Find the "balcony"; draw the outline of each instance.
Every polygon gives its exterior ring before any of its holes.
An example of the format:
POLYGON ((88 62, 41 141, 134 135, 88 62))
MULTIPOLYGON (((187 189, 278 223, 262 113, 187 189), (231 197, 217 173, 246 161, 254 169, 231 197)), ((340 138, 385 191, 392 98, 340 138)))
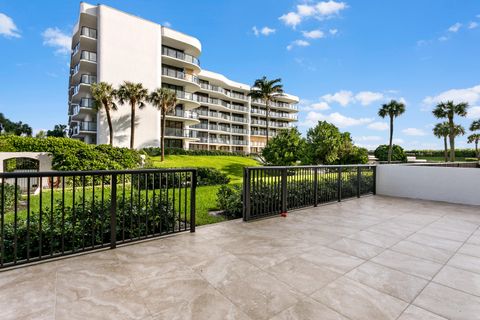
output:
POLYGON ((97 40, 97 30, 95 29, 84 26, 83 26, 80 31, 80 36, 97 40))
POLYGON ((193 56, 178 50, 164 46, 162 46, 162 56, 168 63, 177 67, 184 67, 186 62, 188 67, 192 68, 198 72, 200 71, 200 63, 199 59, 193 56))
POLYGON ((97 83, 97 77, 92 75, 83 74, 80 79, 80 84, 90 85, 94 83, 97 83))
MULTIPOLYGON (((278 108, 292 110, 298 111, 298 107, 296 104, 292 104, 284 102, 279 101, 269 102, 269 106, 273 108, 278 108)), ((265 103, 263 100, 257 99, 252 99, 252 104, 265 105, 265 103)))
POLYGON ((248 141, 242 140, 232 140, 232 145, 239 145, 244 146, 248 145, 248 141))
POLYGON ((188 110, 197 108, 201 105, 198 101, 197 95, 194 94, 189 92, 181 91, 176 91, 177 100, 184 105, 185 109, 188 110))
POLYGON ((82 98, 78 104, 72 104, 71 106, 72 114, 71 112, 72 120, 80 120, 82 111, 90 113, 94 111, 95 111, 93 107, 93 99, 89 98, 82 98))
MULTIPOLYGON (((197 124, 201 121, 198 120, 198 115, 196 112, 190 111, 178 110, 174 110, 167 113, 167 118, 181 118, 180 120, 186 124, 188 126, 197 124)), ((175 119, 178 120, 180 119, 175 119)))
MULTIPOLYGON (((269 116, 271 118, 278 118, 285 119, 291 121, 296 121, 298 117, 297 118, 297 114, 286 113, 282 113, 274 112, 270 111, 269 116)), ((266 116, 266 110, 262 109, 260 109, 252 108, 251 111, 252 114, 256 114, 259 115, 266 116)))
POLYGON ((81 122, 77 122, 77 124, 72 126, 72 135, 80 135, 84 133, 96 133, 97 129, 97 123, 95 122, 87 121, 83 121, 81 122))
POLYGON ((243 101, 248 101, 248 97, 247 96, 243 94, 239 94, 223 88, 217 85, 213 85, 208 83, 201 82, 200 85, 203 90, 205 90, 216 93, 219 93, 229 98, 231 98, 243 101))
POLYGON ((165 128, 165 135, 166 137, 183 138, 190 138, 195 139, 193 131, 187 129, 175 128, 167 128, 169 127, 165 128))
POLYGON ((81 54, 80 59, 88 62, 95 63, 97 62, 97 56, 96 52, 85 51, 85 50, 81 52, 81 54))
POLYGON ((233 128, 232 126, 231 130, 232 134, 241 134, 243 135, 248 134, 248 130, 247 129, 233 128))
POLYGON ((170 68, 162 67, 162 76, 168 78, 168 82, 175 85, 184 86, 187 91, 196 91, 200 88, 199 81, 197 76, 180 71, 170 68))
POLYGON ((209 130, 217 131, 230 132, 231 132, 231 128, 226 126, 219 125, 215 125, 211 124, 209 126, 209 130))
POLYGON ((239 106, 217 98, 206 97, 202 96, 198 96, 198 101, 203 104, 207 104, 212 105, 216 107, 220 107, 226 109, 228 109, 228 111, 236 111, 248 113, 248 108, 244 106, 239 106))
POLYGON ((209 139, 209 143, 212 144, 223 144, 230 145, 230 140, 228 139, 222 138, 218 138, 210 137, 209 139))

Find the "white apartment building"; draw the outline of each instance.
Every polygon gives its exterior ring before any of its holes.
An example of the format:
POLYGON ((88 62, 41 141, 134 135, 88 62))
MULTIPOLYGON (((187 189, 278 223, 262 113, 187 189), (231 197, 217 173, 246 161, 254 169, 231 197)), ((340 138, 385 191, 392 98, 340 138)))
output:
MULTIPOLYGON (((93 5, 81 2, 80 15, 72 36, 71 72, 69 83, 69 116, 70 136, 88 143, 105 144, 109 142, 109 131, 104 111, 96 112, 92 107, 91 84, 97 82, 108 82, 117 87, 125 81, 138 82, 151 91, 159 87, 167 87, 177 92, 178 103, 174 111, 168 115, 165 133, 165 147, 190 149, 219 150, 238 152, 259 152, 266 142, 266 111, 264 103, 247 97, 251 86, 230 80, 224 76, 201 68, 199 58, 202 50, 200 40, 160 25, 104 5, 93 5)), ((160 112, 148 104, 136 113, 135 148, 160 146, 160 112)), ((297 108, 298 98, 285 93, 271 106, 270 119, 270 138, 282 129, 289 128, 297 121, 297 108)), ((130 139, 130 106, 117 104, 119 109, 112 113, 114 132, 114 145, 128 147, 130 139)), ((252 79, 261 76, 252 74, 252 79)))

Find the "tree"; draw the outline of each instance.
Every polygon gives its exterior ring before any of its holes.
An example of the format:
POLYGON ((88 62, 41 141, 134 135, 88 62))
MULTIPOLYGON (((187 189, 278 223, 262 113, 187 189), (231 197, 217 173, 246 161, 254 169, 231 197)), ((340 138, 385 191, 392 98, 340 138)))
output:
POLYGON ((114 131, 111 116, 111 111, 116 111, 117 107, 115 101, 117 95, 116 91, 111 84, 105 82, 93 83, 91 87, 92 94, 94 101, 94 108, 98 111, 104 109, 106 114, 108 126, 109 126, 109 144, 113 147, 113 135, 114 131))
POLYGON ((457 115, 463 117, 465 117, 467 113, 468 103, 460 103, 456 104, 452 101, 448 101, 446 102, 442 102, 437 105, 432 112, 435 117, 439 119, 444 119, 445 117, 448 121, 449 127, 450 157, 450 161, 453 162, 455 161, 455 137, 459 134, 455 134, 456 132, 454 120, 454 116, 457 115))
POLYGON ((470 131, 476 131, 480 130, 480 120, 475 120, 475 122, 474 120, 470 126, 470 131))
POLYGON ((478 147, 478 146, 480 139, 480 135, 479 133, 475 133, 468 136, 468 138, 467 142, 470 143, 474 143, 475 147, 475 150, 476 156, 479 160, 480 158, 480 153, 478 147))
POLYGON ((277 97, 283 95, 283 86, 281 83, 281 79, 279 78, 272 80, 268 80, 265 76, 260 79, 255 80, 254 84, 250 91, 248 95, 254 99, 258 99, 263 100, 266 106, 266 144, 268 144, 269 136, 269 130, 270 108, 270 103, 275 101, 277 97))
POLYGON ((262 151, 262 155, 269 164, 283 166, 288 166, 294 164, 301 159, 304 151, 305 141, 296 127, 291 129, 285 129, 280 131, 278 135, 272 138, 262 151))
POLYGON ((378 146, 374 152, 375 157, 380 161, 387 161, 388 159, 388 155, 391 148, 391 152, 391 157, 392 161, 396 161, 405 162, 407 161, 407 157, 405 152, 402 147, 395 144, 391 147, 388 145, 382 145, 378 146))
POLYGON ((444 154, 445 162, 448 162, 448 150, 447 137, 449 136, 450 130, 448 123, 449 122, 445 122, 441 123, 437 123, 433 129, 433 133, 436 137, 441 138, 443 138, 444 142, 444 154))
POLYGON ((177 103, 176 94, 173 90, 165 88, 157 88, 155 91, 151 92, 147 99, 150 103, 160 111, 161 111, 161 161, 164 161, 164 149, 165 149, 164 145, 166 122, 166 114, 170 111, 174 109, 177 103))
POLYGON ((27 136, 31 136, 32 134, 32 128, 27 124, 26 124, 21 121, 17 122, 14 122, 9 119, 5 117, 3 113, 0 113, 0 134, 2 133, 6 133, 13 134, 19 136, 23 135, 27 136))
POLYGON ((55 125, 53 130, 47 130, 46 136, 49 137, 66 137, 67 130, 67 126, 62 124, 59 124, 55 125))
POLYGON ((46 131, 42 130, 41 130, 34 136, 37 138, 43 139, 44 138, 47 136, 46 133, 46 131))
POLYGON ((384 118, 388 116, 390 120, 390 131, 389 142, 388 159, 388 163, 391 163, 392 155, 393 133, 393 128, 394 118, 395 118, 401 115, 405 112, 405 105, 402 103, 395 100, 391 100, 388 104, 383 104, 381 108, 379 109, 378 114, 380 117, 384 118))
POLYGON ((129 103, 131 110, 131 120, 130 127, 131 131, 130 138, 130 149, 134 149, 135 131, 135 116, 137 105, 140 110, 145 106, 145 102, 148 95, 148 90, 140 83, 136 83, 125 81, 119 88, 117 91, 117 95, 120 103, 122 104, 129 103))

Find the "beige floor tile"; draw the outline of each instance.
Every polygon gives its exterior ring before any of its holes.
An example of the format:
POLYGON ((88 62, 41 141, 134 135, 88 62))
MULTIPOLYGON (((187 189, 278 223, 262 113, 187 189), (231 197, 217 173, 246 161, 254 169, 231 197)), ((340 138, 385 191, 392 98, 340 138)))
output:
POLYGON ((480 258, 480 245, 470 244, 472 243, 465 243, 458 251, 458 253, 474 256, 480 258))
POLYGON ((300 301, 300 296, 290 287, 277 280, 272 276, 263 271, 259 271, 258 273, 232 280, 222 286, 219 290, 223 294, 238 307, 249 316, 253 319, 268 319, 272 317, 283 310, 288 308, 300 301))
POLYGON ((281 312, 275 316, 270 319, 271 320, 334 320, 346 320, 348 319, 331 309, 311 299, 306 298, 293 306, 281 312))
POLYGON ((300 292, 308 295, 326 285, 341 276, 341 274, 319 266, 300 257, 297 257, 287 260, 264 270, 276 278, 294 288, 300 292))
POLYGON ((383 292, 407 302, 411 302, 423 288, 427 285, 428 281, 417 277, 413 276, 370 262, 365 263, 346 274, 347 277, 362 283, 383 292))
POLYGON ((398 243, 389 249, 390 250, 406 254, 420 258, 436 262, 443 264, 447 262, 454 253, 453 251, 448 251, 429 246, 424 245, 417 243, 405 240, 398 243))
POLYGON ((445 318, 437 315, 418 307, 414 306, 415 305, 410 305, 398 319, 399 320, 448 320, 445 318))
POLYGON ((459 241, 450 240, 432 236, 424 234, 417 233, 405 239, 406 240, 425 245, 444 250, 451 251, 456 251, 463 243, 459 241))
POLYGON ((368 243, 372 245, 378 246, 380 247, 387 248, 393 245, 401 240, 403 238, 392 236, 388 236, 377 233, 375 233, 367 231, 361 231, 357 233, 348 237, 349 238, 368 243))
POLYGON ((351 270, 365 261, 365 260, 343 253, 342 252, 325 247, 320 247, 302 254, 300 257, 313 263, 318 265, 318 266, 326 268, 339 273, 345 273, 351 270))
POLYGON ((480 298, 434 283, 430 283, 415 300, 413 304, 452 320, 470 320, 477 319, 480 314, 480 298))
POLYGON ((467 255, 459 254, 455 254, 450 260, 447 264, 448 265, 480 274, 480 258, 475 257, 467 255))
POLYGON ((417 233, 429 235, 435 237, 439 237, 439 238, 451 240, 463 242, 471 235, 471 232, 459 231, 456 230, 454 231, 450 229, 437 227, 428 226, 428 227, 422 229, 417 233))
POLYGON ((97 291, 93 294, 75 301, 65 300, 61 297, 57 299, 55 311, 56 311, 55 318, 59 320, 82 319, 100 320, 107 319, 151 319, 149 311, 132 285, 119 287, 101 292, 97 291))
POLYGON ((373 258, 371 261, 391 268, 405 273, 423 278, 429 280, 439 271, 442 265, 435 262, 430 261, 414 257, 393 251, 388 250, 373 258))
POLYGON ((480 296, 480 274, 448 266, 445 266, 435 277, 432 281, 464 292, 475 295, 480 296))
POLYGON ((400 300, 371 288, 358 282, 343 277, 338 279, 322 289, 313 294, 312 298, 326 305, 353 320, 383 320, 396 319, 406 307, 408 304, 400 300))
POLYGON ((377 255, 386 249, 372 245, 367 243, 352 239, 347 238, 343 238, 327 246, 328 247, 348 254, 354 256, 364 259, 369 259, 377 255))
POLYGON ((473 235, 467 240, 467 244, 480 245, 480 233, 476 233, 473 235))

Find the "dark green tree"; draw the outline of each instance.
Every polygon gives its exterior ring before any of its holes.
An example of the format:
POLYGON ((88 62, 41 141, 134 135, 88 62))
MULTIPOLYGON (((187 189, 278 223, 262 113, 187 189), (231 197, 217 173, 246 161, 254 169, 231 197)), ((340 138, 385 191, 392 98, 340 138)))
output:
POLYGON ((9 119, 5 117, 3 113, 0 113, 0 125, 2 128, 0 133, 14 134, 15 135, 20 136, 22 135, 27 136, 31 136, 32 134, 32 129, 29 125, 22 122, 23 121, 15 122, 14 122, 9 119))
POLYGON ((301 133, 296 128, 281 130, 278 135, 271 139, 262 151, 262 155, 269 164, 273 165, 286 166, 295 164, 297 161, 301 160, 305 147, 305 139, 301 137, 301 133))
MULTIPOLYGON (((407 161, 407 157, 402 147, 394 144, 391 149, 391 161, 396 161, 405 162, 407 161)), ((375 157, 380 161, 388 161, 388 156, 390 148, 390 146, 388 145, 381 145, 377 147, 377 148, 374 152, 375 157)))
POLYGON ((67 126, 62 124, 59 124, 55 125, 53 130, 47 130, 46 136, 49 137, 66 137, 67 131, 67 126))

